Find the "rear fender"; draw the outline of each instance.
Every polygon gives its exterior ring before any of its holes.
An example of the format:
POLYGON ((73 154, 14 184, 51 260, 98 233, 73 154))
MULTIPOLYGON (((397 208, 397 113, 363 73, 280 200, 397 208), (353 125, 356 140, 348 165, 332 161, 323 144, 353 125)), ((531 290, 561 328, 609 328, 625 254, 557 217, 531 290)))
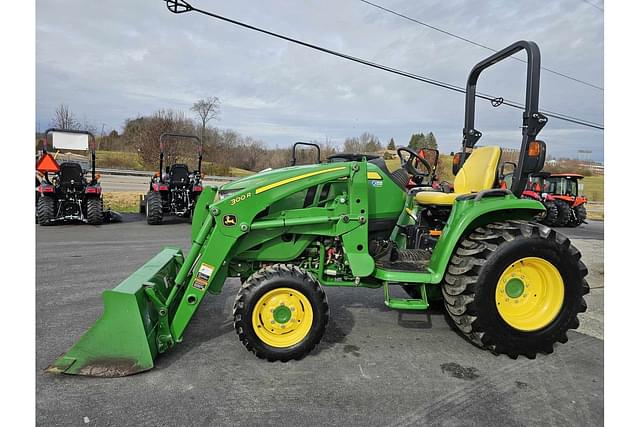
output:
POLYGON ((466 200, 456 200, 449 218, 440 238, 435 246, 429 267, 432 278, 432 283, 439 283, 443 278, 450 259, 459 242, 474 229, 495 221, 516 220, 532 220, 538 214, 546 210, 543 204, 535 200, 527 199, 519 199, 512 195, 506 195, 502 197, 489 197, 476 201, 472 199, 466 200))
POLYGON ((573 205, 573 207, 577 207, 586 204, 588 200, 584 197, 576 197, 576 199, 573 205))
POLYGON ((521 195, 522 196, 528 197, 535 200, 541 200, 541 196, 537 193, 531 190, 524 190, 521 195))

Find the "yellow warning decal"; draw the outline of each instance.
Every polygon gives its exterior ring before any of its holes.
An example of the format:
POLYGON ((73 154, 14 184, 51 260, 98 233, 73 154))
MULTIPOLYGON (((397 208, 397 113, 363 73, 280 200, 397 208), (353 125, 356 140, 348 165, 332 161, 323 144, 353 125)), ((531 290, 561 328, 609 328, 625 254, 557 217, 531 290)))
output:
POLYGON ((195 288, 199 290, 205 290, 207 286, 207 281, 202 279, 198 277, 199 278, 196 278, 192 285, 195 288))
POLYGON ((296 176, 273 183, 259 188, 256 191, 256 195, 261 193, 280 186, 303 179, 322 174, 336 171, 346 169, 346 167, 335 167, 337 168, 332 168, 319 171, 312 172, 296 176))
POLYGON ((367 179, 370 180, 382 180, 382 176, 377 172, 368 172, 367 175, 367 179))

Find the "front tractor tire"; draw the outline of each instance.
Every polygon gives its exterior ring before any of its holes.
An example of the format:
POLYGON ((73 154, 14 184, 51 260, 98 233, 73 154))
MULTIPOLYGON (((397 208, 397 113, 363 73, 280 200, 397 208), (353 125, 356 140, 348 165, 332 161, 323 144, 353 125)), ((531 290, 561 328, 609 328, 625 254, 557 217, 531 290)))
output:
POLYGON ((103 213, 103 198, 99 197, 87 199, 87 222, 92 225, 99 225, 103 223, 104 216, 103 213))
POLYGON ((554 343, 567 341, 567 331, 579 327, 578 313, 584 312, 587 307, 583 296, 589 292, 589 287, 585 279, 588 270, 581 260, 581 254, 565 236, 543 225, 525 222, 508 221, 492 223, 476 229, 460 243, 450 262, 443 286, 446 310, 461 333, 474 344, 497 354, 506 354, 513 359, 523 355, 529 358, 535 358, 537 353, 552 354, 554 343))
POLYGON ((37 205, 37 211, 36 209, 38 223, 43 226, 52 225, 52 221, 55 216, 56 200, 52 197, 42 195, 38 198, 37 205))
POLYGON ((157 225, 162 223, 163 213, 162 202, 162 198, 160 193, 153 191, 149 191, 146 198, 146 215, 147 223, 151 225, 157 225))
POLYGON ((294 359, 301 359, 314 349, 320 341, 325 331, 329 316, 329 309, 326 296, 318 281, 309 273, 294 265, 276 264, 261 269, 248 278, 241 287, 234 304, 234 326, 240 340, 246 348, 260 358, 265 358, 271 362, 278 360, 284 362, 294 359))

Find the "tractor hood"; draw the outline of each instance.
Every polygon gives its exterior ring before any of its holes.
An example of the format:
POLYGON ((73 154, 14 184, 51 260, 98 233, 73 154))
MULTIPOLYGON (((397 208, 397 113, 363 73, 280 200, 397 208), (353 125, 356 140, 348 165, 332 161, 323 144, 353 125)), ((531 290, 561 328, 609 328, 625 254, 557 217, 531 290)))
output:
POLYGON ((222 198, 248 187, 267 185, 290 177, 293 171, 297 172, 299 174, 303 174, 312 172, 326 168, 326 164, 314 164, 308 165, 295 166, 263 171, 253 175, 249 176, 230 182, 219 187, 218 194, 222 198))

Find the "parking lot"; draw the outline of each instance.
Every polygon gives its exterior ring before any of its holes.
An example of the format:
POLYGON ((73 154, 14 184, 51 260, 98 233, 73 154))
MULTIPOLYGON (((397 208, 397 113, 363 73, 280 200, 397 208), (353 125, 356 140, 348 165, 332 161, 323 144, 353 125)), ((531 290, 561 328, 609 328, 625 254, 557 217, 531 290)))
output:
POLYGON ((36 360, 37 423, 47 425, 369 425, 601 425, 603 421, 603 273, 603 223, 594 221, 577 229, 562 229, 582 252, 590 273, 587 278, 593 290, 587 299, 589 310, 580 317, 580 329, 569 334, 569 343, 556 346, 554 353, 534 360, 496 356, 472 346, 450 328, 442 312, 410 313, 393 311, 385 307, 381 289, 326 288, 331 311, 330 324, 318 349, 301 361, 269 363, 244 350, 233 329, 231 309, 240 282, 232 278, 219 296, 208 296, 186 331, 184 342, 158 358, 155 370, 125 378, 95 378, 46 374, 42 370, 60 354, 66 351, 102 313, 101 291, 112 288, 165 246, 189 247, 190 225, 179 219, 154 228, 135 215, 127 215, 123 223, 98 226, 72 225, 37 227, 36 260, 37 281, 36 360))

